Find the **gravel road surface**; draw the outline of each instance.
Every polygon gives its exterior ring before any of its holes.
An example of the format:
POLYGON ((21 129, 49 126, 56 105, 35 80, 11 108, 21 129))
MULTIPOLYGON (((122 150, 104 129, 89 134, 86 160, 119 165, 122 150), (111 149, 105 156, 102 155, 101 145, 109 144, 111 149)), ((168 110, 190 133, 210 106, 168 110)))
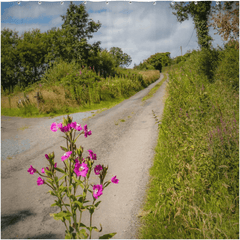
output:
MULTIPOLYGON (((99 224, 102 224, 103 229, 102 233, 93 232, 92 238, 97 238, 104 234, 116 232, 115 239, 128 239, 136 238, 136 231, 139 226, 138 212, 143 203, 147 184, 149 177, 148 171, 152 165, 158 134, 158 128, 152 113, 152 109, 160 120, 163 112, 166 81, 158 90, 155 95, 143 104, 141 100, 156 84, 162 80, 164 74, 161 74, 159 79, 148 87, 114 107, 85 120, 82 119, 90 116, 97 111, 70 114, 74 121, 83 125, 87 124, 93 135, 86 138, 82 135, 77 139, 76 145, 84 147, 83 158, 89 155, 87 150, 91 149, 97 156, 96 164, 102 164, 110 166, 105 181, 116 175, 119 180, 119 184, 111 184, 103 191, 103 195, 98 199, 102 201, 93 217, 93 225, 99 228, 99 224)), ((62 122, 62 116, 53 118, 26 118, 1 116, 1 152, 2 156, 1 167, 1 239, 64 239, 65 233, 65 225, 60 221, 55 220, 48 214, 59 212, 59 207, 50 207, 56 198, 47 193, 50 188, 46 185, 37 186, 38 174, 30 175, 27 171, 31 164, 39 171, 49 163, 44 156, 54 151, 58 167, 64 167, 60 157, 65 153, 59 147, 66 146, 66 142, 61 131, 53 132, 50 129, 52 122, 62 122)), ((89 226, 89 219, 87 213, 83 217, 83 223, 89 226)), ((92 184, 99 184, 98 178, 94 175, 91 179, 92 184)))

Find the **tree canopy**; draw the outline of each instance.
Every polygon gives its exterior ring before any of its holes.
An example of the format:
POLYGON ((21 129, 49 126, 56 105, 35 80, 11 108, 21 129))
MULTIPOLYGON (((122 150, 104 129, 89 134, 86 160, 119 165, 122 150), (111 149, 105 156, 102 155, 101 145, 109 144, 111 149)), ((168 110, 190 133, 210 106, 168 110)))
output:
POLYGON ((182 22, 189 19, 190 15, 193 19, 195 26, 197 34, 198 40, 198 44, 199 44, 201 48, 209 48, 210 44, 210 42, 212 39, 209 35, 208 20, 211 13, 211 1, 206 1, 202 2, 184 2, 174 3, 172 6, 170 3, 170 7, 176 11, 172 13, 177 16, 177 21, 182 22))
POLYGON ((129 66, 131 64, 132 60, 130 56, 128 54, 124 53, 123 52, 121 48, 117 47, 112 47, 109 52, 113 55, 116 60, 117 67, 118 66, 122 66, 120 67, 129 66))
POLYGON ((224 41, 231 40, 238 40, 239 36, 239 2, 227 1, 222 4, 221 2, 213 8, 212 12, 213 12, 211 20, 214 22, 210 24, 210 25, 214 27, 215 30, 217 30, 217 34, 221 35, 221 36, 224 41))

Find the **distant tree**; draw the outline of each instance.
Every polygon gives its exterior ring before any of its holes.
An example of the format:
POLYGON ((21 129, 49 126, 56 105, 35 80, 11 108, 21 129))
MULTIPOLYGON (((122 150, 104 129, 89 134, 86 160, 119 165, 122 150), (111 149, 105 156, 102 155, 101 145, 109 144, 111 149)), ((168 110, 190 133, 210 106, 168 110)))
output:
POLYGON ((17 53, 16 47, 18 40, 18 32, 13 31, 9 29, 4 28, 1 32, 1 87, 2 85, 4 91, 8 90, 9 92, 12 91, 14 85, 18 84, 18 80, 16 74, 19 70, 18 65, 19 61, 17 53))
POLYGON ((44 68, 45 58, 48 53, 49 46, 47 46, 47 42, 43 40, 44 34, 40 34, 40 29, 34 29, 32 32, 28 31, 29 32, 24 32, 23 37, 18 41, 17 48, 18 56, 21 63, 21 67, 24 69, 22 73, 24 76, 24 84, 25 86, 31 83, 33 83, 39 80, 40 79, 40 75, 44 70, 44 68))
POLYGON ((168 52, 164 53, 157 53, 153 55, 152 55, 148 58, 146 62, 154 67, 155 69, 160 71, 161 73, 162 71, 162 67, 170 65, 171 61, 170 57, 170 53, 168 52))
POLYGON ((113 55, 116 60, 116 62, 117 66, 121 66, 122 67, 126 66, 126 67, 130 65, 132 61, 131 57, 128 54, 124 53, 123 52, 121 48, 117 47, 112 47, 109 52, 113 55))
POLYGON ((228 39, 234 40, 238 40, 239 38, 239 2, 227 1, 222 4, 221 2, 213 8, 213 12, 211 20, 214 22, 209 25, 213 26, 216 31, 217 29, 217 34, 221 35, 222 39, 225 41, 230 40, 228 39))
POLYGON ((96 47, 101 43, 99 42, 92 46, 86 42, 87 40, 93 37, 93 33, 98 31, 102 24, 98 21, 97 23, 87 17, 90 15, 87 13, 85 5, 80 3, 79 7, 71 2, 70 3, 69 7, 65 16, 61 15, 63 21, 62 28, 64 30, 64 34, 67 43, 66 47, 68 54, 63 57, 68 58, 69 62, 74 58, 78 61, 80 59, 88 59, 89 55, 89 52, 93 47, 97 52, 96 47))
POLYGON ((92 67, 94 67, 96 72, 100 72, 99 73, 106 78, 107 77, 110 75, 113 75, 116 65, 116 60, 112 54, 107 51, 107 49, 103 49, 103 50, 97 52, 97 54, 92 54, 89 60, 90 60, 92 67))
POLYGON ((211 13, 211 1, 198 1, 196 5, 195 2, 182 2, 176 3, 175 1, 174 5, 169 4, 171 5, 169 6, 177 12, 173 12, 173 14, 177 16, 177 21, 182 22, 189 19, 190 15, 193 19, 198 39, 198 43, 201 48, 209 48, 211 44, 210 45, 210 41, 213 39, 209 35, 208 20, 211 13))

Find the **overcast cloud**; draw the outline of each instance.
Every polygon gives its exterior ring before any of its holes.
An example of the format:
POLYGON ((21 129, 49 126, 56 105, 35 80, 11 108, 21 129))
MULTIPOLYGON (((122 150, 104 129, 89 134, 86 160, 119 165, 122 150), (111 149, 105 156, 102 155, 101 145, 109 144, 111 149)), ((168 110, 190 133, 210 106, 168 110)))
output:
MULTIPOLYGON (((171 1, 157 1, 155 6, 152 2, 132 2, 132 3, 120 1, 119 2, 109 1, 109 5, 104 2, 87 2, 86 9, 89 14, 89 18, 92 18, 95 22, 99 21, 102 25, 98 32, 93 34, 93 38, 89 40, 89 44, 100 40, 102 48, 120 47, 123 51, 132 57, 132 64, 128 67, 133 67, 133 63, 138 64, 152 55, 158 52, 170 52, 172 58, 181 55, 180 46, 182 46, 182 53, 184 54, 189 50, 198 49, 197 38, 192 19, 181 23, 177 22, 177 18, 172 13, 170 6, 171 1)), ((62 19, 59 15, 65 15, 70 2, 66 2, 62 5, 58 2, 53 2, 45 1, 40 5, 36 2, 23 2, 19 5, 15 2, 0 3, 2 10, 1 15, 2 19, 1 24, 1 29, 8 28, 18 31, 19 36, 26 31, 39 28, 42 33, 54 27, 60 27, 63 23, 62 19)), ((215 35, 212 27, 209 34, 214 38, 213 45, 215 47, 224 45, 219 35, 215 35)), ((78 5, 83 2, 73 2, 78 5)))

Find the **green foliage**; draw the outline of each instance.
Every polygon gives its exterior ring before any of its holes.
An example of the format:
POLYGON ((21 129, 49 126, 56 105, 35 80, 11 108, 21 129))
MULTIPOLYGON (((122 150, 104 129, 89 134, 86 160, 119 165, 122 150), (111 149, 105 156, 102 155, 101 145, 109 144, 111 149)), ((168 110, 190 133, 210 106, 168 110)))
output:
MULTIPOLYGON (((217 50, 213 49, 209 49, 203 48, 202 51, 195 55, 197 59, 196 60, 198 64, 198 74, 203 75, 201 76, 206 76, 210 82, 212 82, 214 81, 213 76, 214 78, 214 73, 218 65, 218 59, 219 53, 217 50)), ((192 61, 194 61, 194 58, 192 58, 192 61)))
POLYGON ((10 93, 13 86, 17 84, 18 83, 17 78, 15 74, 15 68, 18 63, 18 59, 16 47, 18 41, 18 37, 17 32, 13 32, 12 30, 4 28, 1 32, 1 85, 4 91, 8 90, 9 92, 10 93))
MULTIPOLYGON (((65 16, 61 16, 63 21, 62 28, 65 32, 66 39, 69 39, 69 45, 67 45, 68 54, 64 54, 64 60, 68 59, 68 63, 75 59, 78 61, 80 59, 84 59, 86 64, 90 64, 87 61, 89 53, 91 49, 91 45, 87 44, 87 40, 93 37, 93 33, 98 31, 101 26, 101 22, 96 23, 92 20, 88 19, 89 15, 84 4, 76 5, 71 1, 69 7, 65 16), (71 39, 68 38, 71 37, 71 39)), ((96 42, 93 47, 94 49, 96 46, 96 42)))
MULTIPOLYGON (((142 218, 143 223, 139 238, 148 239, 154 238, 165 239, 198 239, 239 238, 239 96, 238 91, 232 88, 227 79, 219 80, 219 76, 210 83, 208 78, 203 73, 199 74, 199 62, 203 61, 202 57, 212 52, 201 51, 192 54, 182 67, 176 66, 174 70, 169 70, 169 79, 167 88, 168 96, 165 105, 163 116, 159 125, 159 136, 154 163, 150 171, 151 180, 146 203, 144 209, 147 214, 142 218)), ((217 67, 221 66, 221 61, 217 61, 217 67)), ((236 53, 232 54, 231 58, 234 58, 236 53)))
POLYGON ((43 65, 45 62, 45 57, 48 53, 47 49, 50 45, 44 41, 44 35, 40 33, 40 29, 36 29, 31 32, 29 31, 24 33, 23 37, 18 41, 17 49, 19 58, 21 65, 24 69, 22 73, 23 75, 22 84, 26 86, 32 83, 37 81, 41 79, 39 75, 44 72, 44 68, 43 65), (38 72, 38 67, 43 67, 43 71, 42 72, 38 72))
POLYGON ((164 53, 157 53, 153 55, 152 55, 146 60, 142 63, 139 64, 139 66, 135 66, 134 69, 142 70, 146 71, 147 70, 159 70, 160 72, 162 71, 162 67, 169 66, 171 64, 170 53, 168 52, 164 53))
POLYGON ((109 53, 113 55, 116 60, 116 67, 122 66, 121 67, 127 66, 126 67, 130 65, 132 61, 131 57, 127 54, 122 52, 121 48, 116 47, 112 47, 112 49, 111 47, 109 53))
POLYGON ((173 12, 173 14, 177 16, 177 21, 182 22, 189 19, 189 15, 192 17, 194 22, 197 33, 198 39, 198 44, 199 44, 201 48, 209 48, 210 46, 210 42, 212 39, 209 35, 208 20, 211 10, 211 1, 201 1, 196 4, 194 3, 196 2, 191 2, 187 3, 187 2, 174 3, 174 5, 169 6, 177 12, 173 12))
POLYGON ((143 63, 139 62, 141 63, 137 66, 135 64, 134 69, 137 70, 145 71, 150 70, 155 70, 155 67, 145 61, 143 63))
POLYGON ((91 53, 92 53, 90 57, 89 58, 90 61, 89 61, 93 69, 94 66, 95 71, 104 76, 105 79, 108 75, 112 76, 115 70, 116 64, 117 66, 116 59, 112 56, 114 55, 110 54, 105 48, 105 50, 99 51, 95 54, 94 55, 92 51, 91 53))
POLYGON ((225 50, 221 52, 219 60, 219 65, 215 73, 215 78, 224 81, 228 82, 231 86, 237 90, 239 89, 239 49, 235 48, 235 46, 233 45, 229 45, 231 46, 226 45, 225 50))
POLYGON ((101 26, 101 22, 96 23, 92 20, 88 19, 89 15, 87 12, 86 7, 84 4, 80 4, 79 6, 75 5, 71 0, 69 7, 65 16, 60 15, 64 21, 63 25, 62 23, 62 28, 65 29, 69 27, 68 31, 73 36, 79 40, 84 39, 89 39, 93 37, 93 33, 98 31, 98 30, 101 26))

